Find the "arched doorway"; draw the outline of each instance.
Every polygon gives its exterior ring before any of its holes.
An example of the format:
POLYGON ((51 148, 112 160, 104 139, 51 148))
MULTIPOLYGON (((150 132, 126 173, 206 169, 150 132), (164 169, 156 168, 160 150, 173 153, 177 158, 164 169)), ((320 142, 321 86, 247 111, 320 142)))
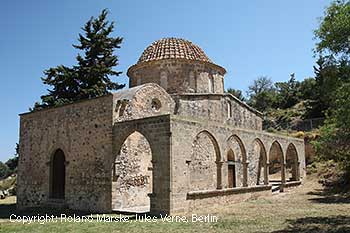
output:
POLYGON ((144 135, 137 131, 135 131, 128 136, 123 143, 119 152, 116 156, 112 169, 112 209, 116 211, 122 211, 138 213, 150 211, 150 196, 153 191, 153 176, 152 155, 152 151, 149 142, 144 135))
POLYGON ((295 146, 292 143, 288 145, 286 153, 286 180, 289 181, 297 181, 299 180, 298 165, 298 156, 297 151, 295 146))
POLYGON ((64 199, 65 197, 65 157, 64 153, 61 149, 57 149, 53 155, 50 164, 51 164, 50 169, 50 198, 57 199, 64 199))
POLYGON ((235 162, 235 158, 234 153, 232 149, 229 149, 228 153, 227 154, 228 175, 228 188, 231 188, 236 187, 236 175, 235 162))
POLYGON ((191 158, 189 164, 189 186, 192 191, 205 190, 210 190, 217 189, 221 188, 221 170, 220 153, 218 144, 216 140, 213 135, 206 131, 203 131, 197 134, 192 144, 192 149, 191 158))
POLYGON ((247 170, 248 165, 247 160, 246 151, 242 141, 241 140, 237 135, 233 135, 228 138, 227 143, 227 147, 231 149, 232 150, 235 157, 235 167, 236 177, 235 175, 236 181, 236 187, 244 187, 248 186, 248 182, 247 181, 248 177, 247 170))
POLYGON ((285 173, 284 160, 283 151, 281 146, 276 140, 271 146, 269 153, 269 180, 272 185, 277 184, 285 183, 285 173))

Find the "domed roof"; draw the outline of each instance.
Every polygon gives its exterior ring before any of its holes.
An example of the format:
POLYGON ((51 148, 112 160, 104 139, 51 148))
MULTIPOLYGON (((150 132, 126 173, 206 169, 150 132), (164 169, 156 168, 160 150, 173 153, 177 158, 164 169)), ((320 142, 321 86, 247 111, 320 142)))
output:
POLYGON ((188 40, 176 38, 164 38, 154 42, 146 48, 139 59, 137 63, 138 64, 145 62, 158 60, 169 59, 183 59, 199 61, 207 62, 212 63, 212 62, 206 55, 202 49, 188 40))

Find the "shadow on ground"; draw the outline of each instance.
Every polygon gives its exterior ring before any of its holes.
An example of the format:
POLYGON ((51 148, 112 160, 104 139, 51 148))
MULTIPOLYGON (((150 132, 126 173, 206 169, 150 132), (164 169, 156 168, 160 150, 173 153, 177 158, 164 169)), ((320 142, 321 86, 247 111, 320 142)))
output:
POLYGON ((306 193, 309 195, 316 196, 318 197, 313 197, 309 199, 310 201, 318 203, 331 204, 350 204, 350 194, 348 193, 337 193, 330 191, 329 191, 326 189, 317 189, 314 191, 306 193))
POLYGON ((294 220, 287 220, 288 227, 282 230, 272 232, 274 233, 289 233, 293 232, 306 233, 346 233, 350 232, 350 217, 346 216, 338 215, 340 216, 318 217, 309 217, 301 218, 294 220))

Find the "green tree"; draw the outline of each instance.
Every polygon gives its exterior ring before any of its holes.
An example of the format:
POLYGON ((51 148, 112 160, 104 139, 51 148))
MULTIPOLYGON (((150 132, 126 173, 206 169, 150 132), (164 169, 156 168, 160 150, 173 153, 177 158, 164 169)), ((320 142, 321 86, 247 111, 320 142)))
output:
POLYGON ((61 65, 44 71, 45 77, 42 78, 44 84, 51 86, 52 88, 48 90, 49 94, 41 96, 42 103, 35 103, 35 109, 45 108, 46 107, 55 106, 83 99, 96 97, 104 95, 113 90, 119 89, 125 86, 112 81, 110 76, 117 76, 122 73, 113 69, 118 63, 118 56, 114 54, 115 49, 120 48, 123 38, 110 36, 114 29, 114 23, 107 20, 108 11, 105 8, 97 18, 91 17, 89 21, 83 27, 83 34, 79 34, 79 44, 72 47, 81 50, 83 54, 78 54, 76 59, 78 64, 72 67, 61 65))
POLYGON ((248 89, 247 93, 249 97, 248 104, 260 111, 264 112, 271 108, 274 105, 276 96, 276 91, 274 87, 273 83, 271 79, 265 76, 261 76, 254 80, 252 84, 248 87, 248 89))
POLYGON ((272 79, 266 76, 261 76, 254 80, 253 79, 253 83, 248 87, 247 95, 251 97, 251 96, 258 95, 259 93, 273 90, 273 84, 272 79))
POLYGON ((295 73, 291 74, 290 79, 286 82, 279 82, 275 83, 275 88, 276 86, 277 92, 275 106, 276 108, 280 108, 284 109, 292 107, 300 101, 300 94, 299 87, 300 89, 300 84, 295 78, 295 73))
POLYGON ((338 0, 331 3, 329 7, 326 9, 325 14, 321 19, 319 27, 314 32, 315 36, 318 40, 316 47, 316 52, 321 53, 329 53, 334 55, 345 56, 349 56, 350 54, 350 16, 350 1, 338 0))
POLYGON ((332 56, 323 57, 321 56, 316 63, 317 64, 314 68, 315 76, 315 85, 312 94, 307 98, 311 100, 310 107, 308 114, 309 117, 324 117, 327 110, 331 107, 335 100, 336 96, 336 90, 344 84, 350 81, 350 67, 349 62, 343 59, 338 61, 332 56))
POLYGON ((4 178, 8 176, 10 174, 10 170, 7 165, 0 161, 0 178, 4 178))
POLYGON ((313 100, 315 99, 315 95, 316 81, 314 77, 308 77, 310 78, 305 78, 304 80, 300 82, 299 92, 300 96, 300 99, 305 100, 313 100))
POLYGON ((10 170, 12 172, 16 172, 17 170, 18 163, 19 157, 19 145, 20 144, 16 143, 15 154, 13 158, 8 159, 5 163, 10 170))
POLYGON ((333 1, 326 10, 324 16, 321 20, 319 28, 315 30, 315 36, 318 40, 315 51, 320 57, 317 63, 315 70, 316 75, 315 102, 314 110, 318 110, 326 115, 326 121, 324 125, 320 130, 320 136, 315 145, 318 156, 322 159, 332 159, 338 162, 345 170, 349 171, 350 167, 350 62, 350 5, 349 1, 333 1))
POLYGON ((227 91, 227 93, 229 93, 233 95, 239 99, 239 100, 244 101, 245 101, 245 99, 243 95, 241 90, 236 89, 232 88, 228 88, 227 91))
POLYGON ((349 171, 350 167, 350 100, 350 83, 347 83, 337 89, 336 94, 334 105, 330 108, 329 113, 332 113, 327 117, 326 124, 321 128, 320 133, 321 131, 320 137, 315 144, 317 153, 319 157, 324 160, 332 159, 341 164, 344 169, 349 171))
POLYGON ((265 112, 272 108, 275 102, 276 97, 276 93, 274 89, 267 91, 263 91, 255 95, 250 98, 248 103, 253 107, 262 112, 265 112))

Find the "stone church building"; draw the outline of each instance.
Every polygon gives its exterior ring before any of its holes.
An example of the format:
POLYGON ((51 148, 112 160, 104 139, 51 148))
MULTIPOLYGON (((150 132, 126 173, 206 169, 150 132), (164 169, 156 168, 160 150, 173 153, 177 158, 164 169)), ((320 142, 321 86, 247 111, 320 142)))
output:
POLYGON ((129 68, 130 88, 104 96, 20 115, 20 158, 18 170, 18 188, 17 205, 20 209, 30 207, 45 206, 66 207, 77 210, 96 212, 124 211, 178 214, 211 209, 220 209, 241 201, 271 194, 273 190, 284 190, 292 186, 299 185, 305 176, 304 140, 263 132, 262 127, 263 115, 224 90, 224 76, 227 70, 212 62, 198 46, 184 39, 166 38, 155 42, 145 49, 137 63, 129 68))

